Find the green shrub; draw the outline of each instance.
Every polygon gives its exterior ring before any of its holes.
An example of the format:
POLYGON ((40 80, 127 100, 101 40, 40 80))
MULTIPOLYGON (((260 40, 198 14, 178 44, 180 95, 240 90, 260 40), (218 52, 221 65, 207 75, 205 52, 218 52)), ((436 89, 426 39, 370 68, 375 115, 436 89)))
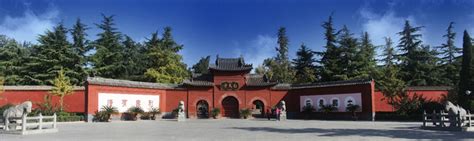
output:
POLYGON ((149 112, 145 112, 140 115, 140 119, 145 120, 150 120, 151 118, 151 114, 149 112))
POLYGON ((249 115, 250 117, 251 113, 251 110, 248 108, 244 108, 246 109, 241 109, 240 111, 240 115, 245 119, 247 119, 249 115))
POLYGON ((137 120, 137 115, 140 114, 144 113, 144 111, 141 107, 137 107, 133 106, 134 107, 130 107, 128 110, 128 114, 129 113, 132 119, 133 120, 137 120))
POLYGON ((94 121, 104 122, 108 122, 112 114, 117 114, 118 112, 117 108, 116 107, 108 106, 103 106, 100 111, 97 111, 94 116, 94 121))
POLYGON ((57 119, 58 122, 65 122, 80 121, 84 121, 84 117, 83 116, 79 116, 73 115, 75 116, 58 116, 57 119))
POLYGON ((214 108, 211 110, 211 114, 214 119, 217 118, 217 117, 220 113, 221 112, 219 108, 214 108))
POLYGON ((150 117, 153 121, 154 120, 156 119, 156 115, 159 114, 161 114, 161 112, 159 108, 151 108, 149 112, 148 113, 152 116, 150 117))

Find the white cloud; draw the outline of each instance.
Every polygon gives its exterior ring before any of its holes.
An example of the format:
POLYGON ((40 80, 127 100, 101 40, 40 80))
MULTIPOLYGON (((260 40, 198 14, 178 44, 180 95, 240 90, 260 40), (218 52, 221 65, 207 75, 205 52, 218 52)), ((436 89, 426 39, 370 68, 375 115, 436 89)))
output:
POLYGON ((258 35, 256 39, 250 42, 249 47, 242 50, 243 49, 238 49, 233 52, 236 54, 242 54, 245 59, 246 63, 251 64, 253 64, 254 69, 255 68, 259 65, 267 58, 273 57, 275 53, 275 48, 277 45, 277 38, 266 35, 258 35))
POLYGON ((398 42, 399 36, 396 34, 401 31, 404 25, 404 21, 408 18, 411 22, 414 21, 409 19, 411 18, 403 17, 397 17, 393 11, 387 11, 386 13, 382 14, 377 14, 367 10, 368 9, 363 9, 359 12, 364 21, 362 25, 363 31, 364 31, 368 32, 370 36, 371 35, 373 43, 376 45, 383 45, 385 44, 384 37, 391 37, 395 44, 396 43, 398 42))
POLYGON ((55 18, 56 20, 60 12, 56 8, 52 8, 43 13, 39 14, 35 14, 32 10, 26 10, 22 16, 17 17, 13 17, 8 15, 3 18, 0 23, 0 34, 6 35, 19 41, 23 41, 36 42, 37 37, 39 34, 43 34, 46 30, 51 29, 55 24, 55 18))

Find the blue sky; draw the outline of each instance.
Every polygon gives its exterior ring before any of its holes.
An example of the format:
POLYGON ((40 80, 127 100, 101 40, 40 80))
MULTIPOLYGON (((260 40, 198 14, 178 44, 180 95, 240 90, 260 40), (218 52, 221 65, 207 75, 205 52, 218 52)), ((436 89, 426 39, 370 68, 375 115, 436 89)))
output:
POLYGON ((244 56, 247 62, 258 66, 264 59, 276 55, 276 31, 281 26, 286 27, 290 42, 290 58, 294 58, 297 48, 303 43, 314 50, 322 51, 324 43, 322 24, 332 12, 336 28, 339 29, 346 24, 357 37, 364 31, 369 32, 373 41, 377 45, 383 44, 383 37, 392 37, 396 42, 399 38, 395 33, 400 31, 406 18, 417 26, 424 26, 423 32, 423 42, 436 47, 444 41, 442 37, 450 21, 455 22, 455 30, 457 34, 456 46, 461 47, 462 30, 467 29, 472 35, 474 32, 474 2, 467 0, 400 0, 396 1, 384 0, 304 0, 300 1, 292 0, 191 0, 158 1, 150 0, 83 0, 79 1, 65 0, 0 0, 0 33, 21 40, 35 42, 37 36, 62 20, 69 28, 76 19, 80 18, 91 28, 88 32, 90 39, 95 39, 98 31, 94 24, 101 22, 101 13, 108 15, 115 15, 117 27, 121 32, 130 36, 138 41, 143 41, 153 32, 157 31, 161 32, 164 26, 171 26, 176 40, 184 45, 184 50, 180 52, 184 57, 184 61, 189 66, 197 62, 200 57, 210 55, 214 58, 218 54, 222 57, 235 57, 244 56))

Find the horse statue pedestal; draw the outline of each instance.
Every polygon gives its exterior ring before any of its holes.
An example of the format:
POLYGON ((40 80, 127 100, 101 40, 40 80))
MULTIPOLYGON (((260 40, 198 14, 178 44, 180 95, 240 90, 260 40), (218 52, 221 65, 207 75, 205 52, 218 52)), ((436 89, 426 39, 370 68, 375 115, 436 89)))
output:
POLYGON ((287 119, 287 115, 286 111, 281 111, 280 116, 279 114, 280 117, 278 118, 282 121, 288 120, 287 119))
POLYGON ((185 109, 184 105, 184 101, 180 101, 178 107, 177 120, 178 122, 185 121, 186 119, 186 115, 184 111, 185 109))
POLYGON ((180 122, 185 121, 186 120, 186 116, 184 112, 179 112, 178 115, 177 121, 180 122))

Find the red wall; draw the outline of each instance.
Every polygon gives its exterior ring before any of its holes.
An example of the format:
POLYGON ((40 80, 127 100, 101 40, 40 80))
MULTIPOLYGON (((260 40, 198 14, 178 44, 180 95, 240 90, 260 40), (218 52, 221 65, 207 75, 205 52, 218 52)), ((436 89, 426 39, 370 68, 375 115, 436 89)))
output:
MULTIPOLYGON (((417 95, 420 95, 427 100, 430 100, 440 102, 442 101, 442 98, 448 94, 448 90, 407 90, 409 96, 413 96, 416 92, 417 95)), ((394 112, 395 110, 388 102, 384 97, 382 93, 383 92, 377 91, 375 93, 375 99, 374 103, 376 108, 376 112, 394 112)))
MULTIPOLYGON (((37 108, 38 106, 37 105, 44 102, 44 99, 45 95, 49 94, 49 90, 6 90, 1 94, 0 101, 0 106, 10 103, 11 104, 19 104, 21 103, 29 100, 33 102, 33 108, 37 108)), ((72 94, 64 97, 64 107, 67 112, 84 113, 85 111, 85 99, 84 90, 75 90, 72 94)), ((59 106, 59 97, 55 96, 52 96, 52 101, 51 99, 52 104, 59 106)))

